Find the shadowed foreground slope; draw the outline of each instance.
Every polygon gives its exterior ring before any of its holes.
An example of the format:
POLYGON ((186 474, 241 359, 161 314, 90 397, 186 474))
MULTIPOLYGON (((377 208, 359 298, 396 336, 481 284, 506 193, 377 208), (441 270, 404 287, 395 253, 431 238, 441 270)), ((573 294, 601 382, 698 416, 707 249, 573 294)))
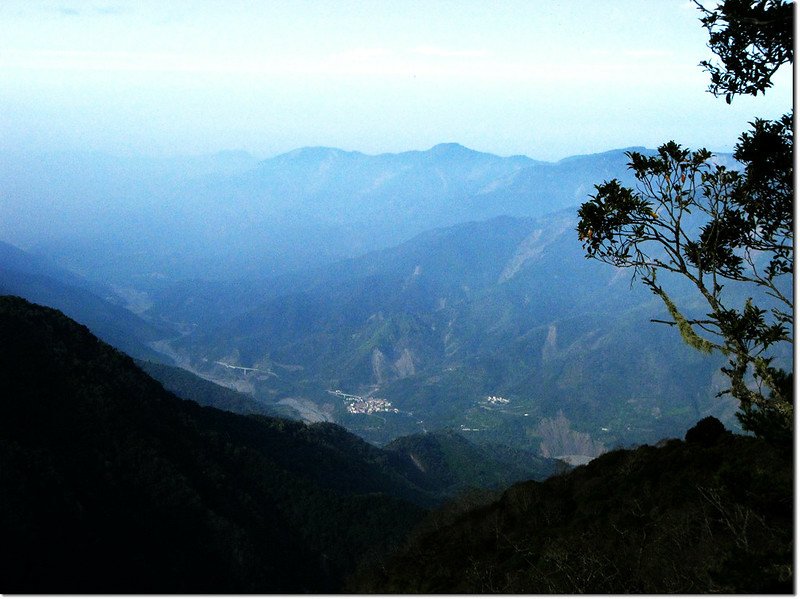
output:
POLYGON ((56 312, 10 296, 0 298, 0 511, 0 531, 5 547, 0 586, 2 592, 68 593, 329 592, 338 589, 341 579, 364 555, 378 555, 397 542, 425 511, 415 504, 432 503, 431 495, 411 484, 388 463, 387 454, 333 425, 314 427, 279 419, 239 416, 178 399, 136 367, 133 361, 91 335, 87 329, 56 312))
POLYGON ((432 514, 403 551, 361 575, 350 585, 355 592, 452 593, 705 593, 791 593, 793 589, 793 469, 790 452, 778 450, 757 439, 728 433, 702 438, 702 423, 686 435, 691 441, 672 440, 660 447, 643 446, 635 450, 615 450, 584 466, 541 483, 527 482, 510 487, 497 502, 457 514, 442 511, 432 514))

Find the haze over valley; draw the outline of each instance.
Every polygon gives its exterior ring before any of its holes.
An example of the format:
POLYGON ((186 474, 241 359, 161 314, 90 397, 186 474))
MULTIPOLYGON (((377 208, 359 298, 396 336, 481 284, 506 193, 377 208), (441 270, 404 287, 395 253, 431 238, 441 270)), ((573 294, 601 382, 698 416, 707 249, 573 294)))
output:
MULTIPOLYGON (((631 284, 629 273, 587 261, 575 236, 577 206, 599 181, 613 178, 632 183, 624 149, 549 163, 520 156, 503 158, 448 142, 425 151, 373 156, 329 148, 304 148, 260 162, 242 153, 183 160, 138 162, 107 156, 40 157, 38 170, 2 171, 7 188, 13 182, 18 202, 3 205, 3 223, 24 223, 5 233, 26 251, 7 246, 2 281, 4 291, 57 307, 134 356, 175 365, 246 394, 275 413, 304 420, 337 422, 380 445, 401 435, 452 428, 479 440, 502 441, 538 452, 547 422, 564 417, 566 438, 588 438, 592 458, 597 448, 659 441, 711 413, 735 427, 732 402, 717 398, 721 360, 697 355, 667 328, 648 321, 667 314, 657 297, 631 284), (22 205, 34 215, 51 215, 39 222, 20 218, 22 205), (46 207, 53 196, 64 200, 46 207)), ((733 165, 729 155, 716 155, 717 163, 733 165)), ((563 455, 580 454, 580 448, 565 447, 563 455)))
POLYGON ((0 593, 267 594, 539 594, 790 593, 795 590, 794 281, 794 0, 501 0, 405 0, 377 2, 358 0, 3 0, 0 6, 0 535, 5 543, 0 593))

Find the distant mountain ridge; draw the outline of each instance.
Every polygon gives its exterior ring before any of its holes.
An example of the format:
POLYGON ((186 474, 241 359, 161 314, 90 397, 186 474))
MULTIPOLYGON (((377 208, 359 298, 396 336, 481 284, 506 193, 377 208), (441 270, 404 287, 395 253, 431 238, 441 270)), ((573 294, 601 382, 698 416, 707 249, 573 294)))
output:
POLYGON ((29 253, 6 243, 0 242, 0 294, 21 296, 31 301, 60 309, 71 317, 85 323, 99 336, 112 345, 137 357, 164 360, 168 358, 158 353, 148 346, 151 341, 175 334, 169 327, 148 322, 126 309, 124 300, 107 287, 60 268, 44 258, 29 253))
POLYGON ((522 156, 501 157, 449 143, 426 150, 374 155, 329 148, 303 148, 257 162, 252 156, 230 153, 171 163, 107 157, 59 159, 29 167, 13 169, 15 158, 9 155, 7 165, 0 164, 0 181, 9 197, 0 207, 0 223, 18 223, 7 231, 0 226, 0 238, 57 258, 60 262, 106 282, 131 284, 148 290, 181 278, 229 279, 271 276, 395 245, 425 230, 503 215, 530 217, 577 205, 606 177, 632 182, 623 150, 568 158, 551 164, 522 156))

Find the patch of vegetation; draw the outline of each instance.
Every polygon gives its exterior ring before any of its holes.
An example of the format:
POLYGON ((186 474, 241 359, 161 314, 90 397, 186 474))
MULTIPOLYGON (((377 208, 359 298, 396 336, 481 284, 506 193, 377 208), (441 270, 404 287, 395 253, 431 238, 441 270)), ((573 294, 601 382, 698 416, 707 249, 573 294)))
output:
POLYGON ((672 440, 659 447, 644 446, 633 450, 616 450, 570 472, 541 482, 524 482, 511 487, 498 500, 462 509, 453 506, 433 513, 401 552, 355 577, 349 588, 355 592, 404 593, 741 593, 793 592, 793 467, 791 454, 760 439, 730 434, 714 419, 707 419, 687 435, 688 441, 672 440))

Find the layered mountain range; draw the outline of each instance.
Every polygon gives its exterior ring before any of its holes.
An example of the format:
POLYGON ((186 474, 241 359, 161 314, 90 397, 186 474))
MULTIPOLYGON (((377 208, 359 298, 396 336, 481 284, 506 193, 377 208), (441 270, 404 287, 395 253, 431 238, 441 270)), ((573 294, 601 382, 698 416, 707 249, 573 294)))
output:
MULTIPOLYGON (((702 354, 685 345, 671 326, 663 303, 621 270, 586 259, 575 230, 577 205, 605 178, 631 182, 623 150, 544 163, 520 156, 499 157, 444 143, 427 151, 371 156, 329 148, 306 148, 261 162, 242 152, 164 161, 101 156, 3 156, 0 166, 0 417, 0 531, 9 548, 0 582, 3 592, 273 593, 376 592, 788 592, 792 584, 792 459, 787 448, 736 434, 735 403, 723 395, 722 357, 702 354)), ((680 279, 658 278, 686 313, 702 316, 703 306, 680 279)), ((752 290, 730 285, 725 298, 741 306, 752 290)), ((773 364, 791 364, 791 346, 773 364)))
POLYGON ((625 171, 626 158, 622 150, 546 163, 521 156, 501 157, 471 150, 457 144, 442 144, 427 150, 373 156, 330 148, 305 148, 259 162, 244 155, 227 153, 201 159, 161 161, 94 155, 28 157, 8 155, 0 163, 0 184, 5 200, 0 206, 0 239, 53 256, 76 270, 124 286, 154 287, 165 278, 241 279, 281 273, 394 245, 431 228, 501 215, 536 216, 579 203, 601 179, 616 176, 630 180, 625 171))
MULTIPOLYGON (((399 246, 272 282, 248 293, 240 287, 210 295, 203 286, 193 291, 181 286, 181 303, 168 293, 169 316, 196 323, 194 331, 167 344, 181 365, 250 392, 261 401, 291 407, 308 420, 335 420, 379 443, 399 435, 451 426, 481 439, 504 439, 539 447, 540 420, 563 414, 575 427, 608 446, 670 436, 710 412, 732 422, 732 404, 715 398, 721 386, 716 374, 721 360, 700 355, 684 345, 674 330, 648 321, 669 316, 658 298, 632 285, 629 274, 585 260, 575 238, 573 213, 564 211, 543 219, 498 218, 429 232, 399 246)), ((156 300, 151 316, 168 318, 156 300)))
POLYGON ((477 445, 454 432, 403 437, 381 450, 331 423, 306 424, 258 415, 244 416, 197 404, 225 397, 179 374, 170 383, 186 400, 169 392, 128 358, 61 313, 4 295, 0 299, 0 484, 0 532, 7 544, 0 584, 5 593, 122 593, 477 592, 790 592, 792 588, 792 451, 757 439, 731 435, 717 420, 707 417, 686 433, 686 443, 673 439, 652 447, 613 451, 573 471, 556 462, 498 445, 477 445))
MULTIPOLYGON (((249 395, 254 411, 317 421, 336 421, 374 442, 387 443, 395 437, 449 427, 482 441, 506 440, 523 449, 590 458, 604 448, 662 438, 680 432, 704 415, 714 414, 734 426, 732 403, 718 398, 720 360, 701 356, 683 345, 674 331, 648 321, 666 316, 661 302, 631 283, 629 274, 585 259, 575 232, 575 208, 600 181, 614 177, 630 183, 624 150, 543 163, 522 156, 500 157, 473 151, 456 144, 441 144, 427 151, 372 156, 330 148, 306 148, 260 162, 241 153, 181 161, 159 162, 95 156, 49 157, 49 171, 0 169, 12 201, 3 205, 7 237, 30 251, 5 246, 0 289, 61 309, 134 357, 170 363, 249 395), (556 432, 543 421, 560 423, 556 432)), ((692 309, 690 298, 678 284, 674 293, 692 309)))

